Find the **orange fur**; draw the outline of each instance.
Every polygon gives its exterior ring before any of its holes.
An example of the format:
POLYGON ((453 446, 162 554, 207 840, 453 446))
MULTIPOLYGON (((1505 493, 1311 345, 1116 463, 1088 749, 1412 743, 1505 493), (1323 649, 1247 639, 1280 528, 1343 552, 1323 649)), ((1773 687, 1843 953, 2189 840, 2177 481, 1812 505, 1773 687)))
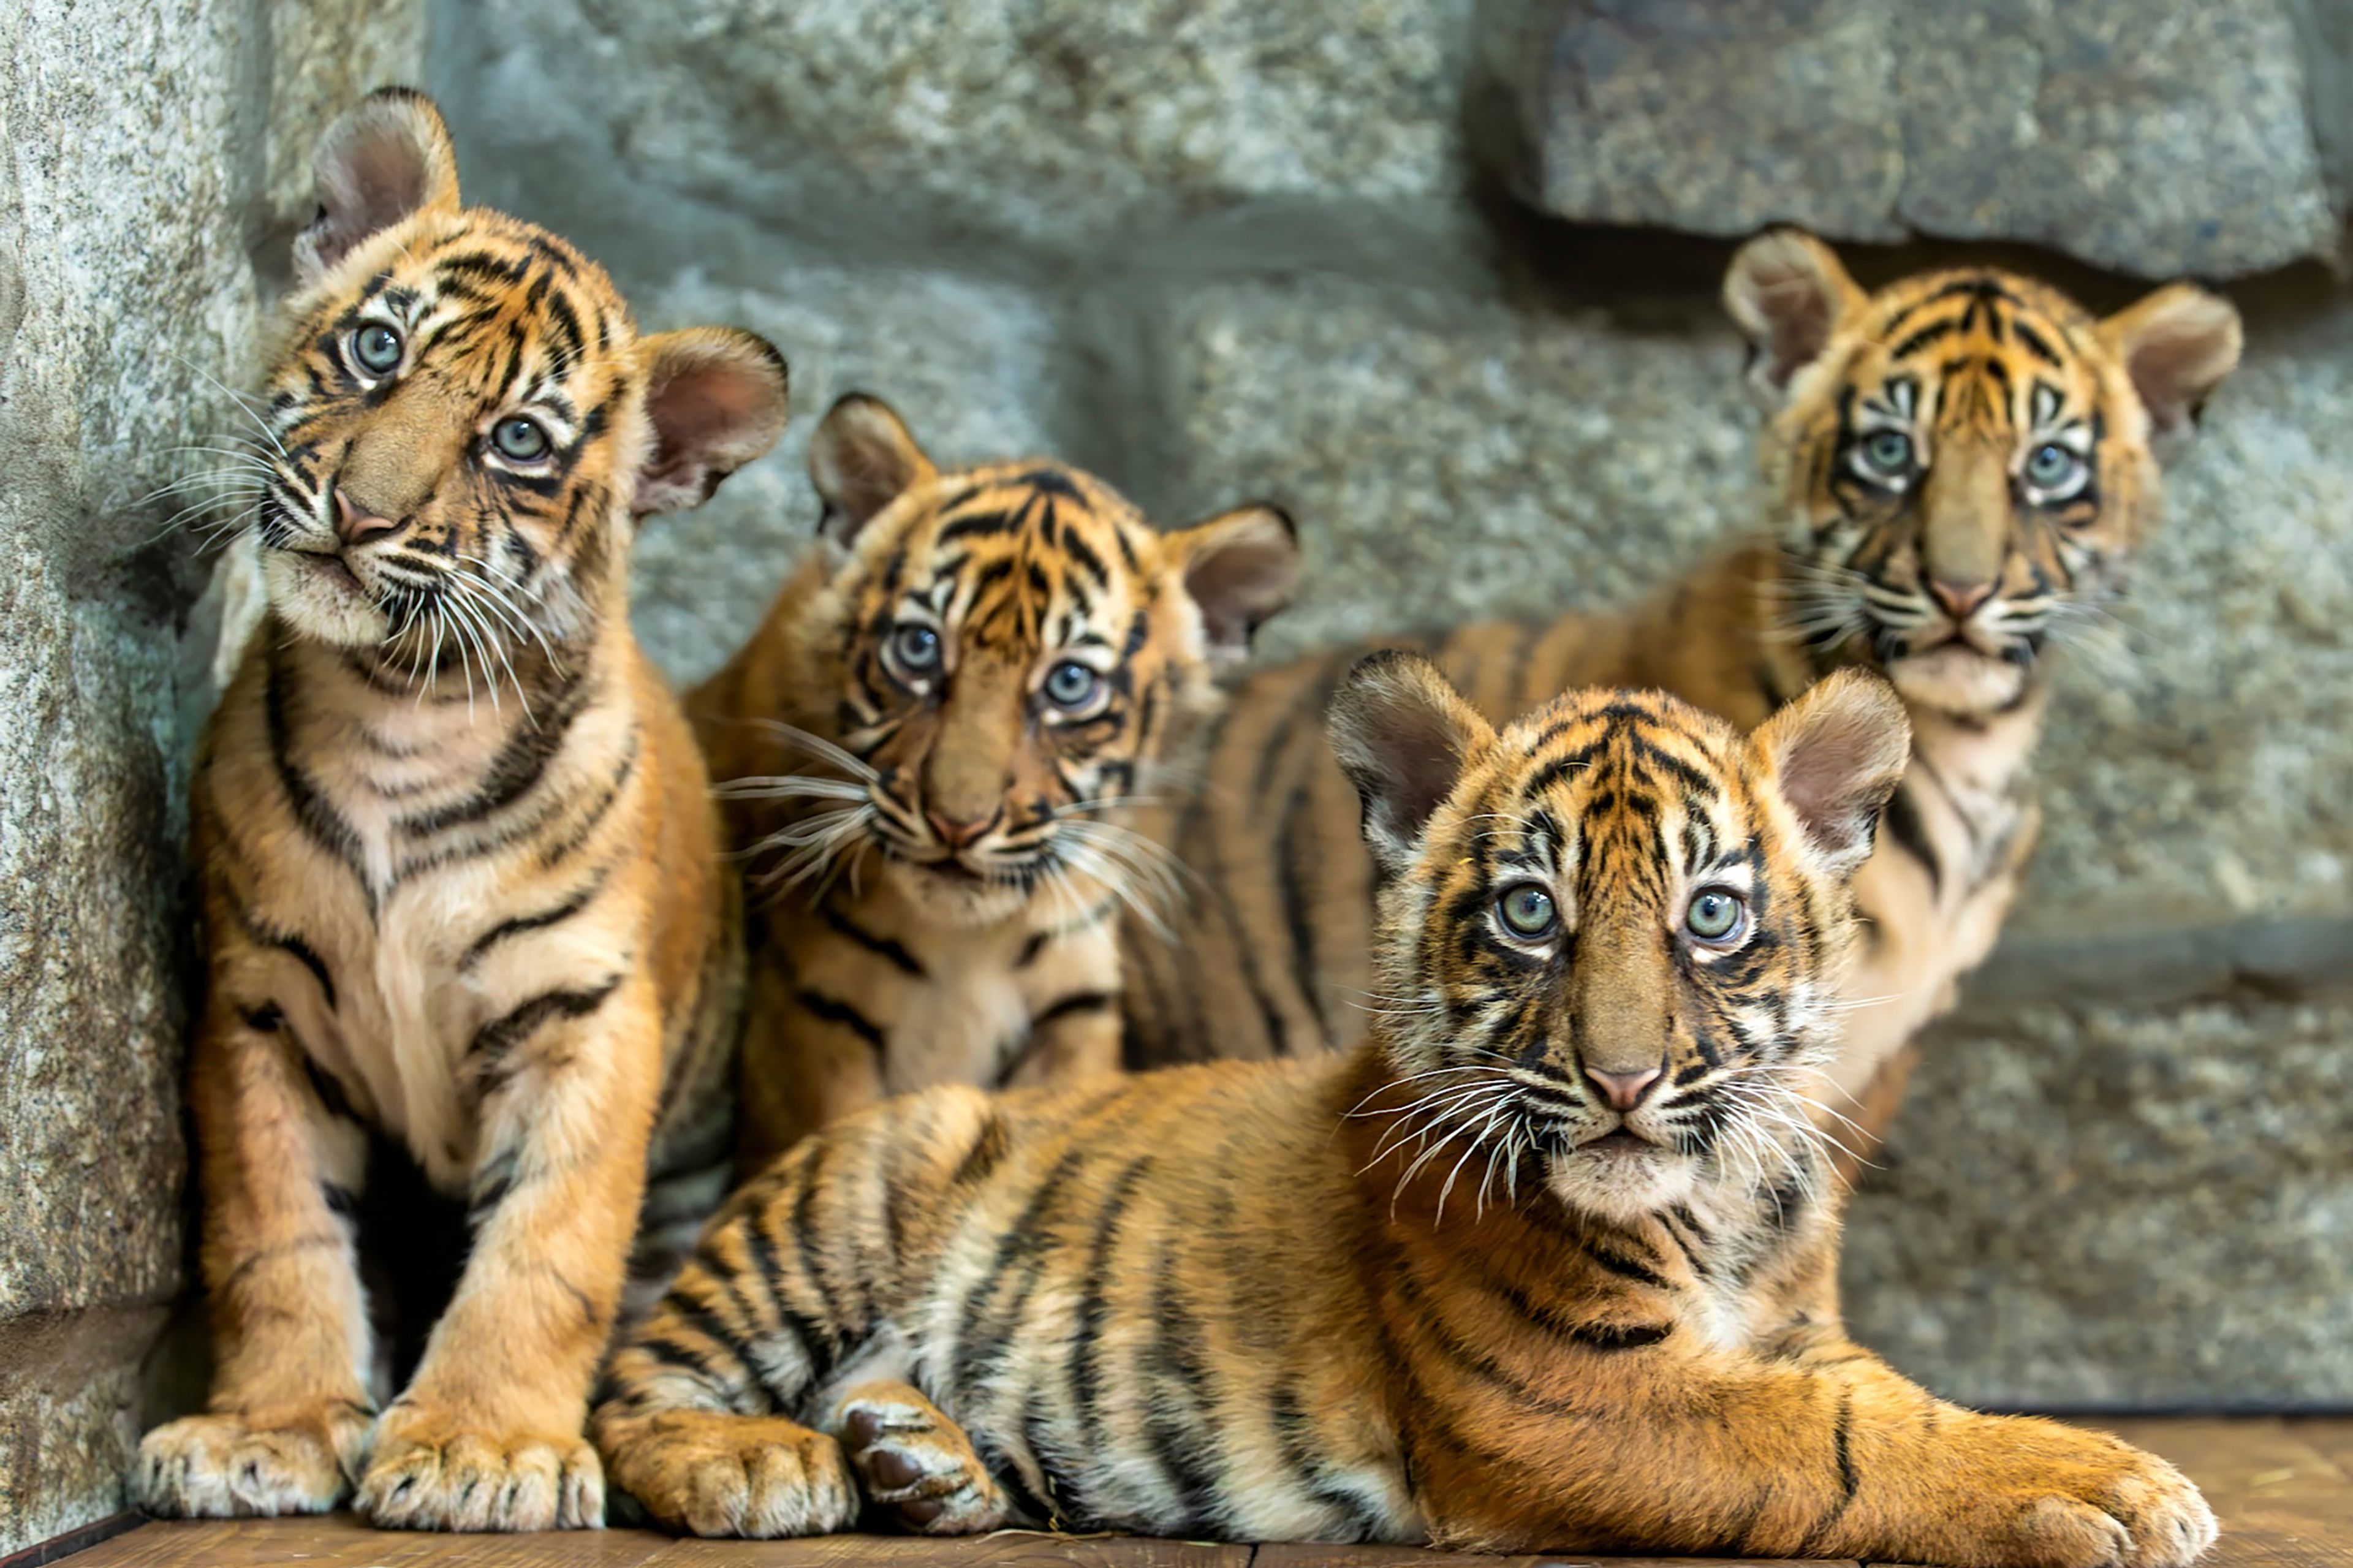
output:
POLYGON ((1122 826, 1129 801, 1159 789, 1159 763, 1196 726, 1212 697, 1211 661, 1240 657, 1251 628, 1287 600, 1296 559, 1289 521, 1269 508, 1248 508, 1162 534, 1100 479, 1048 458, 938 470, 885 405, 854 395, 830 412, 812 441, 811 471, 827 506, 818 538, 748 644, 688 700, 727 805, 728 840, 750 858, 754 976, 743 1069, 746 1161, 755 1166, 833 1118, 890 1094, 945 1081, 1000 1087, 1117 1069, 1120 908, 1151 921, 1168 900, 1167 875, 1122 826), (1082 700, 1057 700, 1058 678, 1082 700))
POLYGON ((594 1426, 617 1479, 670 1526, 712 1535, 793 1535, 848 1528, 866 1503, 933 1534, 1029 1523, 1223 1540, 1419 1541, 1484 1549, 2171 1568, 2211 1542, 2212 1515, 2172 1467, 2111 1438, 2037 1420, 1985 1417, 1936 1400, 1845 1340, 1821 1284, 1838 1226, 1822 1158, 1795 1096, 1805 1068, 1834 1049, 1836 979, 1854 933, 1848 882, 1906 758, 1902 705, 1873 677, 1834 673, 1750 737, 1655 693, 1597 691, 1566 697, 1496 733, 1421 659, 1390 654, 1360 666, 1335 706, 1335 740, 1386 870, 1378 951, 1385 1006, 1365 1047, 1296 1062, 1231 1062, 1002 1096, 943 1089, 849 1119, 799 1146, 732 1201, 667 1299, 613 1359, 594 1426))
POLYGON ((626 552, 634 516, 694 501, 782 429, 784 365, 752 335, 708 329, 642 339, 606 276, 552 234, 459 202, 448 136, 429 100, 395 89, 367 98, 332 128, 318 159, 322 214, 297 248, 301 286, 265 390, 268 468, 253 526, 269 605, 202 742, 192 803, 209 975, 190 1072, 204 1203, 203 1267, 219 1355, 209 1412, 148 1433, 132 1478, 141 1505, 169 1515, 322 1510, 352 1494, 378 1524, 461 1529, 599 1525, 603 1476, 583 1436, 586 1390, 622 1304, 635 1237, 640 1293, 659 1289, 683 1241, 724 1191, 742 947, 731 883, 718 875, 715 816, 689 726, 628 630, 626 552), (371 1134, 402 1152, 438 1194, 468 1203, 471 1253, 411 1382, 380 1416, 356 1259, 371 1134))

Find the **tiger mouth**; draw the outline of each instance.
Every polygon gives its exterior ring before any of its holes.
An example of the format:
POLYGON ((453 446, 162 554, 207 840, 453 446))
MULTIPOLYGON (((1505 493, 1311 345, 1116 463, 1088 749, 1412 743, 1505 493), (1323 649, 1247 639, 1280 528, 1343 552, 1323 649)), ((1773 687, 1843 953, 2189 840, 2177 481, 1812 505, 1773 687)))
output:
POLYGON ((1607 1158, 1623 1158, 1663 1152, 1660 1144, 1623 1125, 1577 1145, 1576 1152, 1593 1154, 1607 1158))

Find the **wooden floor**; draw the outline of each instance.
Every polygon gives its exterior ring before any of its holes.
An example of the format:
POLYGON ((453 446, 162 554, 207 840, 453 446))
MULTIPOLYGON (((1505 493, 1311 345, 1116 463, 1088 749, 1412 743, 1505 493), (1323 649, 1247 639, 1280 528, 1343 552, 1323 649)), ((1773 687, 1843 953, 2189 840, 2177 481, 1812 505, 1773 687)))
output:
MULTIPOLYGON (((62 1560, 73 1568, 977 1568, 983 1564, 1075 1564, 1089 1568, 1479 1568, 1506 1560, 1385 1548, 1218 1545, 1118 1538, 1072 1538, 1018 1532, 954 1542, 867 1536, 840 1536, 787 1542, 697 1542, 624 1531, 530 1537, 454 1537, 379 1532, 341 1518, 212 1524, 147 1523, 62 1560)), ((2222 1540, 2208 1563, 2216 1568, 2353 1568, 2353 1419, 2195 1419, 2097 1423, 2172 1458, 2200 1483, 2222 1521, 2222 1540)), ((1521 1559, 1524 1563, 1577 1559, 1521 1559)))

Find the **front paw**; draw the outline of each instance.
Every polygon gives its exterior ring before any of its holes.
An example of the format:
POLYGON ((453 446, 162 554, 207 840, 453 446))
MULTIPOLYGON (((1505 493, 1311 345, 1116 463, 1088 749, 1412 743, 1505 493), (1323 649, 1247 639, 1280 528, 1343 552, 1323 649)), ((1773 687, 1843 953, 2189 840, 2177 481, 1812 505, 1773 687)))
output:
POLYGON ((784 1538, 831 1533, 848 1529, 857 1519, 860 1499, 840 1446, 833 1438, 787 1420, 691 1412, 675 1412, 599 1430, 617 1485, 670 1529, 707 1537, 784 1538))
POLYGON ((2218 1537, 2217 1521, 2196 1487, 2170 1463, 2111 1436, 2041 1420, 2013 1419, 1993 1424, 2007 1450, 1999 1465, 2009 1508, 1996 1516, 1995 1561, 2034 1568, 2183 1568, 2204 1553, 2218 1537))
POLYGON ((203 1415, 175 1420, 150 1431, 142 1441, 127 1485, 133 1504, 163 1518, 234 1518, 325 1512, 338 1505, 350 1492, 351 1479, 366 1449, 374 1415, 356 1403, 329 1402, 313 1406, 243 1415, 203 1415))
POLYGON ((396 1406, 384 1419, 373 1455, 359 1483, 357 1511, 378 1528, 467 1531, 525 1531, 601 1528, 604 1521, 604 1477, 595 1449, 579 1435, 498 1432, 415 1407, 396 1406))

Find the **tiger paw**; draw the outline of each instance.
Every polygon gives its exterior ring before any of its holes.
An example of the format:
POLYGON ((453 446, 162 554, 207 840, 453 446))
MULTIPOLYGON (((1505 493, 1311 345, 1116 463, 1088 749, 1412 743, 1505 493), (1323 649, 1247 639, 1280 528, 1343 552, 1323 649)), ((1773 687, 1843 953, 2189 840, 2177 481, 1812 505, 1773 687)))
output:
POLYGON ((2204 1553, 2218 1537, 2218 1522, 2195 1485, 2167 1461, 2105 1435, 2033 1419, 2013 1418, 1987 1424, 1999 1429, 2006 1452, 1989 1468, 2001 1496, 1996 1508, 1984 1513, 1993 1539, 1985 1543, 1988 1562, 2034 1568, 2183 1568, 2204 1553))
POLYGON ((909 1385, 895 1383, 871 1383, 851 1388, 836 1403, 828 1426, 838 1433, 868 1500, 911 1530, 932 1535, 971 1534, 996 1529, 1008 1522, 1013 1511, 1009 1500, 983 1464, 962 1428, 909 1385))
POLYGON ((604 1473, 594 1448, 577 1434, 518 1434, 492 1432, 452 1422, 416 1406, 395 1406, 385 1417, 357 1493, 356 1510, 378 1528, 467 1531, 524 1531, 602 1528, 604 1519, 604 1473))
POLYGON ((829 1533, 848 1529, 857 1521, 859 1495, 840 1447, 833 1438, 785 1419, 699 1413, 670 1413, 600 1429, 616 1486, 628 1492, 653 1518, 673 1530, 707 1537, 782 1538, 829 1533))
POLYGON ((153 1515, 168 1518, 263 1517, 330 1511, 348 1495, 353 1474, 367 1447, 373 1415, 359 1404, 336 1401, 305 1408, 246 1415, 204 1415, 179 1419, 156 1427, 142 1438, 128 1480, 132 1503, 153 1515))

